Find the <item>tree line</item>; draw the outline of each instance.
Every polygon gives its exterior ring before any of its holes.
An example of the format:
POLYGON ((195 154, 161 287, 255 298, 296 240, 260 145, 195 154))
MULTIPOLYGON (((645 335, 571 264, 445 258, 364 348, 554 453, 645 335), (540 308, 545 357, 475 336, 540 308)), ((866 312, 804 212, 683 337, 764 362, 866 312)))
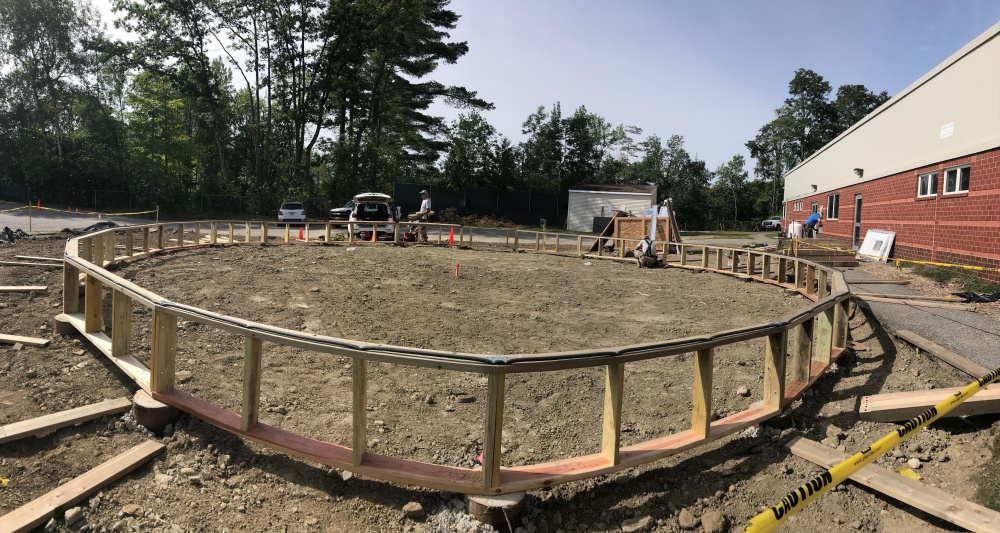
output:
POLYGON ((458 62, 468 51, 468 43, 449 40, 459 18, 445 0, 151 0, 114 0, 119 25, 138 37, 126 43, 110 38, 87 0, 0 0, 0 129, 0 184, 131 191, 165 208, 191 209, 196 195, 240 195, 295 198, 324 197, 339 202, 360 191, 391 192, 393 182, 420 182, 459 188, 564 192, 577 183, 657 184, 662 197, 673 197, 679 220, 690 228, 712 228, 773 215, 780 205, 784 173, 888 98, 858 85, 843 85, 830 100, 831 85, 810 70, 796 71, 785 103, 747 146, 755 162, 752 178, 741 155, 713 170, 685 149, 683 136, 645 135, 639 127, 613 123, 581 106, 565 116, 560 103, 540 107, 523 121, 524 140, 516 143, 496 131, 480 113, 495 107, 469 88, 444 85, 432 79, 438 64, 458 62), (428 111, 436 100, 464 110, 450 123, 428 111))

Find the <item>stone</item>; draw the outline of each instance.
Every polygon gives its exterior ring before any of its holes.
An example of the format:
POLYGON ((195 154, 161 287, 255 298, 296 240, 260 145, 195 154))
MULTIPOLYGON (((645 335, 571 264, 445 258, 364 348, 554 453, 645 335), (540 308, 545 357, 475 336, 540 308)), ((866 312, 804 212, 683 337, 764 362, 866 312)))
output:
POLYGON ((196 475, 197 473, 195 469, 189 467, 185 467, 180 470, 181 475, 188 476, 188 477, 196 475))
POLYGON ((121 514, 131 516, 137 518, 142 518, 144 515, 144 509, 140 505, 134 504, 127 504, 122 507, 121 514))
POLYGON ((46 524, 44 527, 44 531, 47 533, 50 533, 56 530, 57 526, 57 524, 55 518, 51 518, 46 524))
POLYGON ((737 394, 741 396, 746 397, 750 396, 750 390, 747 386, 742 386, 737 389, 737 394))
POLYGON ((477 400, 474 396, 468 395, 464 395, 462 396, 458 396, 456 400, 459 403, 473 403, 477 400))
POLYGON ((320 292, 320 291, 319 287, 311 287, 309 290, 309 292, 314 292, 312 293, 320 292))
POLYGON ((202 484, 202 480, 200 476, 191 476, 187 478, 189 479, 188 480, 191 485, 199 486, 202 484))
POLYGON ((702 515, 701 520, 703 528, 705 533, 728 533, 730 525, 727 517, 721 512, 717 510, 710 510, 702 515))
POLYGON ((920 468, 922 464, 919 458, 912 458, 907 461, 907 465, 912 469, 918 469, 920 468))
POLYGON ((827 426, 826 431, 826 437, 834 437, 838 439, 843 435, 843 430, 837 426, 831 424, 831 425, 827 426))
POLYGON ((72 526, 81 520, 83 516, 81 507, 73 507, 65 512, 64 518, 67 526, 72 526))
POLYGON ((839 438, 834 436, 835 437, 826 437, 820 442, 824 445, 832 448, 836 448, 840 443, 839 438))
POLYGON ((698 526, 700 522, 689 509, 685 508, 680 511, 678 518, 678 524, 682 529, 691 530, 698 526))
POLYGON ((942 463, 946 462, 950 459, 949 458, 947 454, 943 452, 939 452, 935 457, 935 460, 942 463))
POLYGON ((173 480, 173 476, 167 474, 161 473, 157 473, 154 477, 154 483, 159 486, 164 487, 169 486, 173 480))
POLYGON ((190 371, 183 370, 185 371, 179 371, 175 373, 175 379, 177 383, 183 384, 189 382, 193 377, 193 373, 190 371))
POLYGON ((435 402, 433 395, 427 395, 424 399, 424 403, 428 405, 433 405, 435 402))
POLYGON ((631 479, 629 475, 625 474, 618 474, 613 480, 616 484, 623 485, 627 485, 631 479))
POLYGON ((649 516, 645 516, 640 518, 632 518, 624 521, 621 525, 621 529, 623 533, 645 533, 651 530, 654 525, 653 519, 649 516))
POLYGON ((345 470, 341 472, 341 476, 342 480, 346 482, 353 478, 353 473, 345 470))
MULTIPOLYGON (((29 369, 25 374, 25 376, 29 379, 33 379, 37 377, 37 371, 34 369, 29 369)), ((19 344, 14 345, 18 347, 19 344)))
POLYGON ((419 502, 411 501, 404 505, 402 509, 404 514, 407 518, 416 519, 422 518, 426 515, 423 506, 419 502))

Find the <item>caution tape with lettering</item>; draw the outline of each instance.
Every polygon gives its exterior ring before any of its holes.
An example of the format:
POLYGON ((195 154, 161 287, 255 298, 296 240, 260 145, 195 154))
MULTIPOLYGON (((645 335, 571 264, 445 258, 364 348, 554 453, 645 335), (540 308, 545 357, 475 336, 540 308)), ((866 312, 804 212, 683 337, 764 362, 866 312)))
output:
POLYGON ((748 525, 745 533, 762 533, 775 531, 793 514, 800 511, 838 484, 843 482, 862 468, 909 438, 914 434, 950 411, 1000 377, 1000 367, 985 376, 975 381, 877 441, 867 448, 815 477, 797 489, 787 494, 779 503, 752 519, 748 525))
MULTIPOLYGON (((858 252, 854 254, 875 259, 882 259, 896 263, 897 267, 902 262, 937 266, 987 272, 1000 272, 1000 269, 996 268, 983 267, 926 261, 906 259, 897 259, 884 256, 880 256, 858 252)), ((845 252, 845 250, 825 246, 798 239, 793 239, 797 243, 805 244, 811 247, 841 252, 845 252)))

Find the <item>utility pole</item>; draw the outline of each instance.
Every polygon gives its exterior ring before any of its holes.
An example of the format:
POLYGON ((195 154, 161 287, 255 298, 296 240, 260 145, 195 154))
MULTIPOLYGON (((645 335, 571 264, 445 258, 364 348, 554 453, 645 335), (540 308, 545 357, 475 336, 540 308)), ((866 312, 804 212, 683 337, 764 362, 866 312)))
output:
POLYGON ((153 209, 154 205, 154 180, 155 158, 155 109, 148 112, 149 115, 152 120, 151 139, 151 163, 149 184, 150 204, 150 209, 153 209))

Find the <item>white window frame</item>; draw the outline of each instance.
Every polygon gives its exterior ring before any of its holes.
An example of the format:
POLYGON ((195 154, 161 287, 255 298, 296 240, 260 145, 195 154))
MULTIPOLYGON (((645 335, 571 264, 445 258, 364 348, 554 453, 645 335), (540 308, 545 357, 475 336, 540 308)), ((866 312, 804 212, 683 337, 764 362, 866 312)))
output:
POLYGON ((811 208, 810 206, 811 212, 811 214, 814 214, 818 212, 818 202, 811 202, 811 208))
POLYGON ((965 190, 961 189, 961 171, 964 169, 969 169, 969 181, 971 182, 971 164, 965 164, 948 168, 943 171, 944 179, 943 189, 944 187, 943 195, 948 195, 968 193, 969 191, 969 185, 967 184, 965 190), (948 191, 948 172, 955 172, 955 190, 951 191, 948 191))
POLYGON ((839 220, 839 193, 838 193, 828 195, 828 202, 826 216, 827 220, 839 220), (834 203, 834 199, 836 200, 834 203))
POLYGON ((933 171, 918 175, 917 192, 917 197, 920 198, 933 197, 937 196, 937 183, 939 175, 938 171, 933 171), (932 176, 932 181, 928 180, 928 190, 932 189, 929 184, 933 184, 934 191, 925 194, 921 194, 921 187, 924 181, 924 179, 932 176))

